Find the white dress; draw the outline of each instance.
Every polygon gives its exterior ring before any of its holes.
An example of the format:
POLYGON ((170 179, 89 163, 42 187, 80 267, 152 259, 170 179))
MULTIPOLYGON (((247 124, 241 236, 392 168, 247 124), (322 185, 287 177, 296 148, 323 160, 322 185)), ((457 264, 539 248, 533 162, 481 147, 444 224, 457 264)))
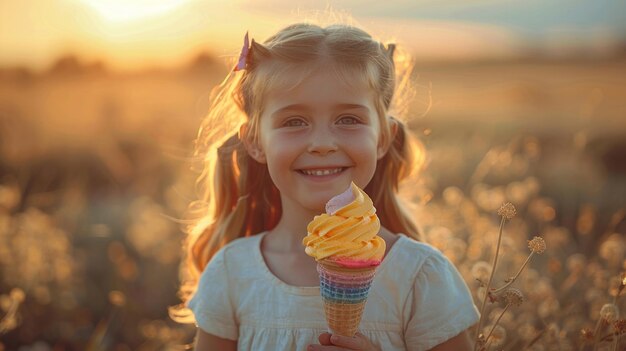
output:
MULTIPOLYGON (((197 291, 188 306, 194 313, 198 327, 206 332, 225 339, 237 340, 238 350, 306 350, 307 345, 319 343, 317 337, 327 329, 319 287, 301 287, 288 285, 276 277, 268 268, 261 253, 260 242, 265 233, 238 239, 224 247, 214 256, 202 274, 197 291)), ((457 335, 478 321, 479 314, 473 302, 467 286, 456 269, 442 253, 428 244, 415 241, 402 233, 392 247, 378 269, 367 300, 359 331, 382 350, 427 350, 457 335)))

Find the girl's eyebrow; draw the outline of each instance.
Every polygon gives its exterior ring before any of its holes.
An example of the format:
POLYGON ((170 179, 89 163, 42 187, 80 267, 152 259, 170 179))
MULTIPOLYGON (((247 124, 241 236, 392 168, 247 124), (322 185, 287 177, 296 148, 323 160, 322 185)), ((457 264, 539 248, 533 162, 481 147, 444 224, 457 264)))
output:
POLYGON ((303 104, 290 104, 274 111, 272 114, 277 115, 281 113, 281 112, 290 111, 309 111, 310 109, 309 105, 303 104))
MULTIPOLYGON (((313 109, 306 104, 291 104, 278 109, 271 114, 275 116, 283 112, 288 111, 309 111, 313 109)), ((358 109, 361 109, 369 112, 370 109, 366 106, 361 104, 349 103, 341 103, 334 106, 334 110, 358 109)))
POLYGON ((359 104, 345 103, 343 104, 339 104, 335 106, 337 110, 354 109, 363 109, 367 111, 369 111, 369 109, 367 106, 359 104))

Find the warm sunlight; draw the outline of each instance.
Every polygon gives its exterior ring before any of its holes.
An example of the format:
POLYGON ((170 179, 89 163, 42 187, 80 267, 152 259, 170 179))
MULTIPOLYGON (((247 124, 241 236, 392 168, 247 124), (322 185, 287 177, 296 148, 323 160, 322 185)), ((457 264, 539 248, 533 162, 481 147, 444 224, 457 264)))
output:
POLYGON ((179 351, 203 348, 198 335, 245 350, 347 349, 399 351, 411 350, 534 351, 626 351, 626 49, 626 0, 0 0, 0 351, 179 351), (239 122, 267 111, 267 96, 277 105, 307 104, 257 127, 253 154, 262 153, 260 163, 250 157, 239 137, 239 122), (344 196, 330 200, 355 180, 363 186, 357 193, 364 203, 347 204, 362 209, 366 217, 350 218, 328 214, 344 196), (339 233, 316 248, 320 234, 353 225, 354 233, 339 233), (385 157, 374 146, 383 126, 390 147, 385 157), (362 235, 372 253, 355 243, 340 241, 362 235), (375 108, 354 110, 334 104, 361 103, 375 108), (321 61, 327 71, 314 75, 321 61))
POLYGON ((122 0, 109 0, 105 1, 97 0, 80 0, 84 3, 96 10, 98 14, 102 16, 105 20, 113 22, 127 22, 162 15, 172 11, 190 1, 188 0, 161 0, 157 2, 149 0, 136 0, 132 1, 122 0))

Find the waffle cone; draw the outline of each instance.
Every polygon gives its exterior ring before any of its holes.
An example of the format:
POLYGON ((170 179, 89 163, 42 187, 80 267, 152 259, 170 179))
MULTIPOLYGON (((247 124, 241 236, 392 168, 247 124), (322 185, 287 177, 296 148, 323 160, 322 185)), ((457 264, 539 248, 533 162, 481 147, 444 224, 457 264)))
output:
POLYGON ((341 266, 331 261, 318 261, 317 269, 320 277, 320 290, 324 304, 326 320, 332 333, 350 337, 354 336, 359 326, 366 302, 367 298, 374 276, 377 266, 357 268, 350 268, 341 266))

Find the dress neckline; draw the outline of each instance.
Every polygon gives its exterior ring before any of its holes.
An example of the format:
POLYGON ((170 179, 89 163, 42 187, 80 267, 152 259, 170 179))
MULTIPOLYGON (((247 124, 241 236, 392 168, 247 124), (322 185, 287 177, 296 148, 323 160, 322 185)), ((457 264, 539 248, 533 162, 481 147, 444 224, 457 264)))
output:
MULTIPOLYGON (((298 286, 287 284, 275 275, 269 268, 263 257, 261 249, 261 244, 263 237, 269 232, 265 231, 255 236, 256 241, 254 244, 254 255, 259 266, 265 276, 286 292, 297 295, 310 296, 320 296, 320 291, 319 286, 298 286)), ((395 248, 401 243, 399 242, 410 239, 404 233, 398 233, 399 238, 390 249, 377 270, 377 274, 379 274, 389 265, 388 263, 393 257, 398 249, 395 248)))

